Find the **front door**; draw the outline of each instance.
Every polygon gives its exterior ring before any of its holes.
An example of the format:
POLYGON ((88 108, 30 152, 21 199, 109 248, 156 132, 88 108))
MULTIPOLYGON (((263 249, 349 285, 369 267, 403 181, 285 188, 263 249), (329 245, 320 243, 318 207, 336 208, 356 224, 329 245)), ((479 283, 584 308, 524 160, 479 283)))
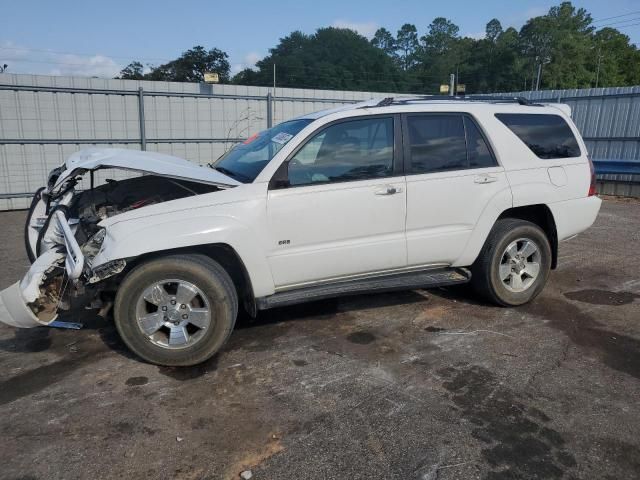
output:
POLYGON ((406 267, 405 219, 406 209, 406 188, 401 163, 399 116, 387 115, 341 120, 322 127, 311 135, 293 154, 278 171, 284 173, 284 180, 271 184, 268 195, 269 249, 268 256, 276 288, 280 290, 344 278, 356 278, 360 275, 406 267))

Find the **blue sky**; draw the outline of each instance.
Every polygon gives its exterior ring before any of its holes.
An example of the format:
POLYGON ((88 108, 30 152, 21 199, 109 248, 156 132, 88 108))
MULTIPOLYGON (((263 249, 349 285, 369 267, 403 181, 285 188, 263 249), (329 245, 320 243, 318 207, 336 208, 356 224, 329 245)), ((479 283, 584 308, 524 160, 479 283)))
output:
MULTIPOLYGON (((460 34, 477 37, 482 36, 485 25, 494 16, 506 26, 520 27, 529 17, 542 14, 558 2, 519 0, 459 0, 452 2, 417 0, 363 0, 348 2, 344 0, 289 1, 277 0, 251 2, 242 0, 219 2, 212 0, 152 1, 132 0, 73 1, 67 0, 17 1, 5 0, 0 16, 0 64, 8 63, 7 72, 101 76, 111 77, 132 60, 138 59, 145 63, 159 64, 176 57, 183 51, 195 45, 220 48, 229 54, 233 72, 251 66, 284 36, 294 30, 312 33, 319 27, 332 25, 352 28, 369 37, 381 25, 394 32, 405 22, 416 24, 421 36, 435 16, 444 16, 454 21, 460 28, 460 34)), ((586 8, 596 20, 628 14, 632 15, 600 21, 599 25, 614 23, 636 43, 640 43, 640 3, 636 0, 575 0, 574 5, 586 8)))

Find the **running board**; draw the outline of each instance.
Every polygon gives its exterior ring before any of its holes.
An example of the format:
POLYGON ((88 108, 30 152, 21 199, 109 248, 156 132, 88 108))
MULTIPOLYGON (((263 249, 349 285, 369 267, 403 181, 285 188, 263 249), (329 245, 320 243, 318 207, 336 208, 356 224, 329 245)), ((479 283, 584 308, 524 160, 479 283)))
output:
POLYGON ((471 272, 464 268, 431 269, 431 270, 389 275, 355 280, 343 281, 315 286, 295 289, 274 294, 269 296, 256 299, 258 309, 262 310, 336 297, 366 293, 413 289, 418 288, 431 288, 457 284, 461 284, 469 282, 471 278, 471 272))

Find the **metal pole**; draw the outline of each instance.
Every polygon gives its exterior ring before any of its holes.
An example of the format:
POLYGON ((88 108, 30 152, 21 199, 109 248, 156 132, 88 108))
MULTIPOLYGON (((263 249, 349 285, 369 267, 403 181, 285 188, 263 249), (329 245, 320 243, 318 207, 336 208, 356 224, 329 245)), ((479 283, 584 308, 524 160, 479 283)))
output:
POLYGON ((595 88, 598 88, 599 79, 599 75, 601 62, 602 57, 600 53, 600 48, 598 51, 598 55, 597 70, 596 75, 595 88))
POLYGON ((455 74, 450 74, 450 78, 449 93, 450 96, 454 96, 455 76, 455 74))
POLYGON ((538 66, 537 76, 536 85, 536 91, 539 91, 540 87, 541 75, 542 66, 542 62, 540 62, 538 66))
POLYGON ((271 128, 273 125, 273 108, 272 95, 269 91, 266 98, 267 104, 267 128, 271 128))
POLYGON ((274 62, 273 67, 273 84, 274 92, 275 94, 276 82, 276 65, 274 62))
POLYGON ((139 87, 138 92, 138 106, 139 122, 140 142, 141 150, 144 151, 146 150, 146 130, 145 125, 144 102, 144 92, 142 87, 139 87))

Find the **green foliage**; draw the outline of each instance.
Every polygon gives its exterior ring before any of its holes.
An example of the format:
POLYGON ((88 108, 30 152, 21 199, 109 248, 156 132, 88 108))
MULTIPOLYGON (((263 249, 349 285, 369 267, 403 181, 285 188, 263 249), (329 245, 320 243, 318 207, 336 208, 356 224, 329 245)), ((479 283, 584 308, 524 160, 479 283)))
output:
POLYGON ((397 33, 396 46, 399 52, 399 63, 402 69, 406 71, 410 69, 415 63, 417 52, 419 48, 417 28, 411 24, 404 24, 397 33))
POLYGON ((640 52, 627 35, 605 25, 598 30, 594 25, 590 14, 583 8, 575 8, 571 2, 566 1, 550 8, 547 14, 529 19, 519 31, 511 27, 505 30, 499 20, 494 18, 487 23, 484 38, 477 39, 461 36, 458 27, 450 19, 439 17, 434 19, 420 37, 416 25, 405 23, 394 36, 387 28, 379 28, 370 41, 350 29, 322 28, 311 34, 296 31, 285 37, 252 69, 241 70, 230 81, 227 54, 217 49, 206 50, 199 46, 185 52, 177 59, 144 72, 141 62, 133 62, 121 71, 120 78, 183 81, 202 81, 204 71, 217 71, 222 81, 248 85, 273 85, 273 65, 276 64, 276 85, 284 87, 424 93, 437 93, 441 84, 448 84, 450 74, 456 74, 457 82, 466 84, 468 93, 520 91, 534 88, 540 71, 540 89, 553 89, 635 85, 640 84, 640 52))
POLYGON ((118 78, 127 79, 187 82, 203 82, 205 72, 215 72, 219 74, 220 82, 224 83, 229 81, 230 66, 228 60, 228 54, 216 48, 208 50, 201 46, 196 46, 185 52, 178 58, 165 64, 154 67, 150 66, 150 71, 144 75, 142 63, 135 61, 131 63, 121 71, 118 78))
POLYGON ((270 50, 270 54, 258 62, 255 71, 245 70, 234 77, 234 83, 258 85, 273 85, 273 65, 276 64, 276 85, 284 87, 294 87, 327 89, 397 91, 401 88, 401 72, 397 69, 391 56, 381 49, 373 46, 366 38, 349 29, 329 28, 320 28, 314 35, 307 35, 301 32, 295 32, 280 40, 279 44, 270 50))

